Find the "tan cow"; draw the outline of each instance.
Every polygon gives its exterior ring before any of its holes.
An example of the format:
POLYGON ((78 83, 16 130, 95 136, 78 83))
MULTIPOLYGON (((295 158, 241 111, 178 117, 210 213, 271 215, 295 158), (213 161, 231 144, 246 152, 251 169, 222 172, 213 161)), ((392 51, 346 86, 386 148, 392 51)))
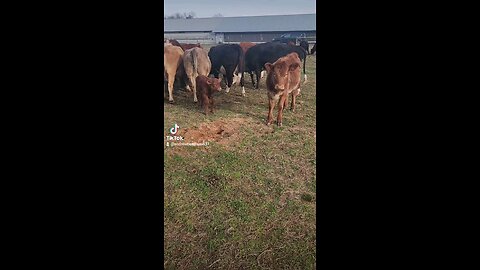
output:
POLYGON ((278 106, 277 125, 282 126, 283 109, 287 106, 288 96, 292 92, 292 97, 291 110, 294 111, 295 107, 296 96, 298 96, 300 92, 301 70, 301 61, 296 53, 291 53, 286 56, 280 58, 272 64, 266 62, 265 67, 267 71, 267 77, 266 81, 267 89, 267 93, 269 101, 269 110, 266 124, 269 125, 273 122, 273 110, 277 101, 278 101, 278 106))
POLYGON ((177 74, 177 69, 182 66, 183 50, 179 47, 170 45, 166 45, 164 48, 164 77, 168 82, 169 102, 172 103, 174 102, 173 95, 173 89, 175 78, 177 74))
POLYGON ((185 72, 187 77, 186 81, 188 86, 193 90, 194 96, 194 102, 198 102, 197 98, 196 79, 198 75, 208 76, 210 72, 211 68, 211 62, 206 51, 201 48, 195 47, 188 50, 186 50, 183 56, 183 63, 185 72))

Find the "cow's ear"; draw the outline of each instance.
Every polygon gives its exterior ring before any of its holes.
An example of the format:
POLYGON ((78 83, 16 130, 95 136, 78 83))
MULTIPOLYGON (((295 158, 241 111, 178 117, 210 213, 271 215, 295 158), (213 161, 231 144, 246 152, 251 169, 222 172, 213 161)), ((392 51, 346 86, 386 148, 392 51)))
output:
POLYGON ((272 71, 273 65, 271 63, 267 63, 264 65, 266 70, 267 70, 268 73, 270 73, 271 69, 272 71))
POLYGON ((210 79, 209 79, 205 82, 209 85, 211 85, 212 84, 212 80, 210 79))
POLYGON ((292 64, 291 66, 290 64, 289 71, 293 71, 299 67, 301 66, 298 64, 292 64))

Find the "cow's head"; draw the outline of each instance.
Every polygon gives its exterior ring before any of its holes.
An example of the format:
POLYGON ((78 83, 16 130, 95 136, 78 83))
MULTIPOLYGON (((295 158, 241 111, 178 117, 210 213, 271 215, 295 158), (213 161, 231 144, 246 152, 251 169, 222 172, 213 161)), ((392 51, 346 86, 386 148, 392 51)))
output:
POLYGON ((212 78, 208 78, 206 82, 209 86, 210 89, 215 92, 218 92, 222 90, 221 85, 221 81, 220 79, 212 78))
POLYGON ((288 75, 289 67, 286 62, 282 61, 278 61, 273 64, 269 63, 265 63, 265 68, 268 74, 268 77, 272 76, 276 91, 277 90, 284 90, 288 82, 288 75))

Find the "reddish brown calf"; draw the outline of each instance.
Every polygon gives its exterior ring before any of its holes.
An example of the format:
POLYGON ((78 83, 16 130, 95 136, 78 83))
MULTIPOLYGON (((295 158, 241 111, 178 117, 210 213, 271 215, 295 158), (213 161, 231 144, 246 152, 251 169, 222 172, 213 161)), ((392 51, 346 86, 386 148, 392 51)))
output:
POLYGON ((209 110, 213 115, 214 111, 214 106, 213 93, 221 91, 220 79, 212 78, 207 77, 203 75, 196 76, 196 83, 197 91, 199 95, 200 99, 200 103, 203 107, 206 115, 208 115, 209 110))
POLYGON ((265 67, 268 73, 267 76, 267 93, 269 100, 269 110, 266 124, 269 125, 273 122, 273 110, 277 101, 278 101, 278 106, 277 125, 282 127, 282 119, 284 107, 287 107, 288 98, 288 94, 292 93, 292 99, 291 110, 294 111, 295 107, 296 96, 300 93, 301 69, 301 61, 296 53, 291 53, 286 56, 280 58, 272 64, 266 62, 265 67))

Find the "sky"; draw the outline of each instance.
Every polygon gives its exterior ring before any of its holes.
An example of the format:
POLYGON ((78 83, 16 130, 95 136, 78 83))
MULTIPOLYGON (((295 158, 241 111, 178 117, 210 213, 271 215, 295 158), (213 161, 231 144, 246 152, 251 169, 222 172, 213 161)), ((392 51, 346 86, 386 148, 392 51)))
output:
POLYGON ((164 16, 172 15, 178 12, 182 14, 185 13, 194 12, 196 18, 200 18, 211 17, 216 14, 220 13, 225 17, 248 16, 275 15, 304 14, 309 14, 316 13, 316 0, 164 0, 164 16))

